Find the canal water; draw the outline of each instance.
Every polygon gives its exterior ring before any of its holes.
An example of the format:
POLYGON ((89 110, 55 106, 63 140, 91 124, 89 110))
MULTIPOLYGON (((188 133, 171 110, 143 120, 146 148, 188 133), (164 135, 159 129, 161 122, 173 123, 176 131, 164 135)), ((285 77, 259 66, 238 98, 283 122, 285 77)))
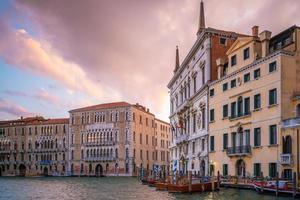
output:
POLYGON ((256 200, 260 199, 265 200, 288 200, 293 198, 277 198, 274 196, 270 196, 260 195, 253 191, 232 189, 222 189, 217 192, 198 193, 190 194, 171 194, 167 192, 155 191, 155 188, 152 188, 145 185, 141 185, 136 178, 122 177, 105 177, 101 178, 77 177, 37 177, 33 178, 11 177, 0 177, 0 200, 79 200, 115 200, 119 199, 124 200, 136 199, 141 200, 173 200, 177 199, 182 200, 188 199, 191 200, 195 199, 200 200, 250 200, 256 200))

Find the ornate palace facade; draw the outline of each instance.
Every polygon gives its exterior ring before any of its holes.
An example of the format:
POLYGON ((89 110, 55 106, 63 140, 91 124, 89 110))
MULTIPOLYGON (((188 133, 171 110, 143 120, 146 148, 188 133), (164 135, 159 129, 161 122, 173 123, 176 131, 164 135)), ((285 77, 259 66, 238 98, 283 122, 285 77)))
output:
POLYGON ((172 128, 172 136, 170 149, 171 161, 171 166, 174 172, 186 173, 187 171, 191 171, 202 176, 208 175, 208 165, 209 161, 208 156, 208 105, 208 83, 217 78, 217 67, 215 61, 218 57, 223 56, 239 35, 234 32, 224 31, 205 27, 204 12, 203 2, 201 0, 200 9, 200 16, 196 42, 195 43, 181 64, 179 62, 179 56, 178 47, 176 50, 176 58, 174 74, 168 85, 170 92, 170 120, 172 128))
POLYGON ((0 121, 0 175, 4 175, 8 176, 13 175, 29 176, 40 175, 67 175, 67 146, 68 120, 67 118, 63 119, 45 119, 42 117, 32 117, 28 118, 23 118, 15 120, 5 121, 0 121))
POLYGON ((170 137, 169 136, 170 129, 169 124, 158 119, 144 107, 138 104, 133 105, 125 102, 117 102, 115 103, 101 104, 93 106, 71 110, 70 112, 69 157, 70 171, 72 175, 123 175, 127 176, 138 175, 142 171, 145 173, 152 174, 153 170, 158 165, 163 173, 167 173, 169 164, 169 157, 168 150, 170 137))

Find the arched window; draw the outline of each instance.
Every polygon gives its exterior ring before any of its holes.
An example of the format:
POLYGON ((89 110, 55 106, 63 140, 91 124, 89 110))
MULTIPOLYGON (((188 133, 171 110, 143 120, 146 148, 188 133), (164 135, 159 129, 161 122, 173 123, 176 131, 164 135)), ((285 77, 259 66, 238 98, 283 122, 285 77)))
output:
POLYGON ((296 117, 300 117, 300 105, 299 103, 296 107, 296 117))
POLYGON ((115 158, 118 158, 118 149, 116 147, 115 152, 115 158))
POLYGON ((100 149, 100 157, 104 156, 103 155, 103 151, 104 150, 100 149))
POLYGON ((87 155, 85 156, 89 157, 89 148, 86 152, 87 155))
POLYGON ((97 157, 99 157, 99 149, 97 149, 97 157))
POLYGON ((110 152, 110 157, 114 156, 113 155, 113 149, 111 147, 110 152))

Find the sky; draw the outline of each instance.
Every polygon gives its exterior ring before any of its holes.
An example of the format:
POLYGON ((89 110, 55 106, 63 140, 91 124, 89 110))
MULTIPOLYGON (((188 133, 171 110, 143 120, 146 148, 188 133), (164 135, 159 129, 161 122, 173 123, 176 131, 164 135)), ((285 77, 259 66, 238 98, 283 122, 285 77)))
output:
MULTIPOLYGON (((169 95, 167 85, 172 77, 175 64, 175 47, 179 46, 180 61, 182 61, 196 40, 198 25, 200 0, 52 0, 0 0, 0 120, 13 119, 23 116, 30 116, 41 115, 47 118, 62 117, 68 117, 68 111, 75 108, 114 101, 126 101, 133 104, 139 103, 145 106, 160 119, 167 120, 169 115, 169 95)), ((247 34, 251 34, 251 27, 255 25, 260 26, 260 31, 269 30, 276 34, 293 25, 300 25, 300 0, 295 0, 204 0, 206 26, 221 29, 247 34)))

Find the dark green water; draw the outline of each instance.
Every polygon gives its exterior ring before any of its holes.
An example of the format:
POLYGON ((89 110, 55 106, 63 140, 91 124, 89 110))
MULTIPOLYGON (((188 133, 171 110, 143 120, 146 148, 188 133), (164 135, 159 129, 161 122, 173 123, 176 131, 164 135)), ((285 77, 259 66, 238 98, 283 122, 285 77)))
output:
POLYGON ((287 200, 292 198, 277 198, 273 196, 265 196, 256 194, 255 191, 230 189, 222 189, 218 192, 211 192, 199 194, 170 194, 166 192, 155 191, 155 188, 148 187, 139 183, 136 178, 121 177, 89 178, 88 177, 80 178, 65 177, 59 178, 52 177, 34 178, 22 178, 20 177, 8 178, 0 177, 0 199, 3 200, 73 200, 114 200, 118 199, 127 200, 131 199, 146 200, 182 199, 183 200, 187 199, 191 200, 195 199, 199 200, 208 200, 212 199, 217 200, 239 200, 243 199, 248 200, 256 200, 260 199, 265 200, 283 199, 287 200))

